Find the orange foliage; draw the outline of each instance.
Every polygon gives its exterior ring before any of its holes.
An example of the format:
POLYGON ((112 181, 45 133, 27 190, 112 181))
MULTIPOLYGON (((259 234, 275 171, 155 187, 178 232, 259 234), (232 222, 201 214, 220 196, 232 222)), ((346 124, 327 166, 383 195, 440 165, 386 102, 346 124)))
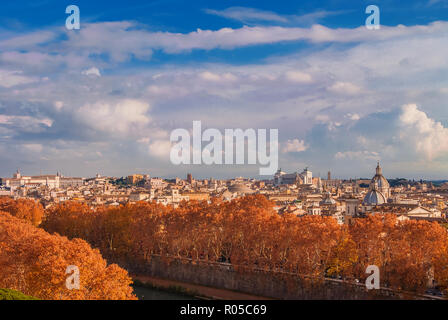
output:
POLYGON ((119 207, 91 209, 84 205, 67 203, 48 210, 46 219, 41 226, 49 232, 57 232, 72 238, 81 237, 100 250, 103 256, 135 272, 143 271, 145 264, 154 254, 167 258, 187 258, 196 261, 228 262, 240 270, 262 269, 268 271, 292 272, 302 276, 322 277, 333 276, 364 281, 366 277, 365 270, 368 265, 377 265, 381 272, 381 285, 408 290, 423 291, 429 279, 435 279, 442 288, 448 287, 448 235, 446 230, 435 223, 420 221, 409 221, 399 222, 395 215, 377 215, 358 219, 350 226, 339 226, 333 217, 305 216, 300 218, 287 214, 280 216, 273 209, 273 204, 260 194, 224 202, 217 200, 210 202, 193 202, 183 203, 176 209, 153 203, 144 202, 119 207))
POLYGON ((0 212, 0 287, 14 289, 29 295, 44 299, 58 300, 63 299, 109 299, 114 300, 135 299, 130 286, 131 280, 126 271, 115 265, 107 265, 106 261, 102 258, 98 250, 94 250, 83 240, 79 239, 69 240, 65 237, 49 234, 43 230, 32 226, 4 212, 0 212), (71 265, 78 266, 80 273, 80 290, 67 290, 66 285, 66 268, 71 265))
POLYGON ((40 224, 44 214, 44 210, 41 204, 33 200, 24 199, 16 200, 6 197, 0 197, 0 211, 7 212, 16 217, 27 221, 36 226, 40 224))

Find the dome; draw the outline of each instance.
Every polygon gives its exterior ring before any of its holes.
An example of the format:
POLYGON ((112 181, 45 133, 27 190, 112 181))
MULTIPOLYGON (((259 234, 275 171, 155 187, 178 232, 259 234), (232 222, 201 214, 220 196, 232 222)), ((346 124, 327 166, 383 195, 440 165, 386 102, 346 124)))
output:
POLYGON ((386 178, 382 174, 382 169, 380 166, 379 161, 376 170, 376 174, 372 179, 370 184, 370 188, 363 201, 363 205, 377 205, 387 203, 387 200, 390 195, 390 186, 386 178))
POLYGON ((389 188, 390 186, 386 178, 384 178, 384 176, 380 175, 382 176, 375 175, 372 179, 371 183, 376 183, 378 186, 378 188, 389 188))
POLYGON ((382 193, 377 190, 370 190, 366 195, 364 198, 363 203, 363 205, 376 205, 383 204, 387 202, 385 197, 382 193))
POLYGON ((330 192, 327 192, 325 198, 319 203, 322 205, 332 205, 336 203, 336 202, 332 197, 330 192))
POLYGON ((240 183, 233 184, 235 185, 230 186, 228 190, 233 193, 246 194, 250 194, 256 192, 245 185, 240 183))
POLYGON ((382 189, 390 188, 390 186, 387 180, 382 174, 382 168, 381 168, 379 163, 378 163, 375 176, 373 177, 371 181, 371 185, 372 185, 376 183, 378 188, 381 190, 382 189))

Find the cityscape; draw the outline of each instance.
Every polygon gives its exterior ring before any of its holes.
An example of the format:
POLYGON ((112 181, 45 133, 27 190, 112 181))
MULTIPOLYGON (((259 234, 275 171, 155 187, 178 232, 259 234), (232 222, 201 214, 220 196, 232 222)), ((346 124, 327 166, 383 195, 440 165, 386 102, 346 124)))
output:
POLYGON ((211 178, 197 181, 190 173, 184 178, 165 179, 152 177, 148 174, 133 174, 126 177, 105 177, 98 174, 92 178, 66 177, 61 174, 32 176, 22 175, 19 169, 9 178, 1 178, 0 196, 5 196, 17 199, 33 199, 40 202, 45 209, 67 201, 83 203, 93 207, 106 205, 117 206, 140 202, 154 202, 176 208, 183 201, 210 201, 214 198, 227 201, 248 195, 259 194, 274 202, 278 214, 289 213, 297 216, 312 215, 321 215, 334 217, 340 224, 349 224, 351 218, 365 216, 369 214, 395 214, 402 220, 414 219, 447 223, 448 203, 448 181, 429 182, 400 179, 393 180, 393 186, 384 175, 379 161, 370 179, 353 179, 347 180, 333 179, 330 170, 326 178, 314 177, 312 172, 306 167, 302 172, 286 173, 279 169, 271 179, 261 180, 239 177, 233 179, 223 180, 211 178))
MULTIPOLYGON (((5 300, 81 301, 73 311, 94 317, 83 309, 89 300, 110 301, 98 307, 101 318, 108 312, 138 310, 149 317, 161 313, 164 319, 273 319, 300 316, 306 307, 315 315, 323 311, 361 316, 367 311, 387 312, 376 304, 385 300, 414 300, 397 311, 430 310, 413 301, 427 301, 442 306, 448 297, 448 0, 410 0, 405 3, 388 0, 337 1, 165 0, 92 1, 22 0, 0 2, 0 305, 11 305, 17 317, 21 309, 5 300), (330 304, 348 299, 364 308, 358 313, 350 306, 330 304)), ((63 318, 66 314, 37 310, 63 318)), ((32 305, 45 308, 48 304, 38 302, 32 305)))
MULTIPOLYGON (((0 239, 13 253, 4 265, 14 276, 3 273, 0 281, 17 290, 13 295, 27 294, 45 299, 148 299, 252 300, 257 299, 402 299, 444 300, 448 283, 445 260, 448 256, 448 182, 398 179, 386 179, 382 165, 378 160, 370 179, 334 179, 330 170, 325 178, 315 177, 309 167, 293 173, 287 173, 279 169, 271 179, 260 180, 240 177, 223 180, 211 178, 200 180, 188 173, 185 178, 162 179, 145 174, 134 174, 124 177, 66 177, 62 174, 33 176, 22 174, 19 169, 9 178, 1 178, 0 197, 0 228, 5 231, 0 239), (15 249, 38 235, 38 244, 48 242, 57 258, 68 264, 65 269, 52 264, 40 268, 26 262, 48 255, 46 246, 16 254, 15 249), (51 290, 46 282, 33 284, 34 279, 51 277, 51 290), (97 286, 97 272, 111 275, 97 286), (86 242, 81 250, 75 242, 81 239, 86 242), (100 262, 101 267, 92 264, 92 260, 100 262)), ((198 312, 193 308, 182 306, 182 312, 198 312)))

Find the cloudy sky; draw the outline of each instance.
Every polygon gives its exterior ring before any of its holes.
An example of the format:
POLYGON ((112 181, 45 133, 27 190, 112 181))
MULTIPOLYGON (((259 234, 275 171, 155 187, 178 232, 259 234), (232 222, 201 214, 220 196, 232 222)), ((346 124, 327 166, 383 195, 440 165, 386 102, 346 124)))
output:
POLYGON ((257 176, 259 166, 174 166, 169 162, 170 132, 177 128, 191 129, 193 120, 201 120, 203 128, 279 129, 280 167, 287 172, 300 171, 307 165, 315 175, 325 176, 330 169, 334 177, 372 177, 377 160, 381 160, 386 177, 448 179, 448 0, 410 0, 405 3, 391 0, 374 2, 381 9, 381 30, 368 30, 365 26, 367 1, 234 1, 176 0, 142 1, 101 1, 19 0, 2 0, 0 6, 0 176, 10 176, 18 167, 25 174, 53 173, 58 170, 66 175, 91 176, 97 173, 116 176, 141 173, 164 177, 185 176, 188 171, 197 177, 257 176), (77 4, 81 12, 81 30, 67 30, 65 7, 77 4))

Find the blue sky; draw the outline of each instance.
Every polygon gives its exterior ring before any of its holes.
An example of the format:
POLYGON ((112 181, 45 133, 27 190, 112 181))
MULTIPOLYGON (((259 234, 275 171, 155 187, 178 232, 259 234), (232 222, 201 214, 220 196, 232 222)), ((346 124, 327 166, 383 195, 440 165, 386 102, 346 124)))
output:
POLYGON ((391 1, 136 1, 19 1, 3 0, 0 6, 0 176, 8 176, 19 167, 26 174, 61 171, 67 175, 91 176, 97 173, 120 176, 136 172, 166 177, 183 176, 189 171, 198 177, 257 176, 258 166, 173 166, 169 161, 169 133, 176 128, 191 129, 193 120, 200 120, 206 128, 278 128, 280 144, 279 164, 284 171, 302 170, 306 166, 323 176, 330 169, 336 177, 363 177, 372 175, 377 159, 382 161, 386 177, 446 179, 448 170, 448 20, 448 0, 391 1), (65 30, 65 7, 71 4, 79 6, 81 13, 81 30, 65 30), (381 30, 367 30, 365 8, 372 3, 381 9, 381 30))

